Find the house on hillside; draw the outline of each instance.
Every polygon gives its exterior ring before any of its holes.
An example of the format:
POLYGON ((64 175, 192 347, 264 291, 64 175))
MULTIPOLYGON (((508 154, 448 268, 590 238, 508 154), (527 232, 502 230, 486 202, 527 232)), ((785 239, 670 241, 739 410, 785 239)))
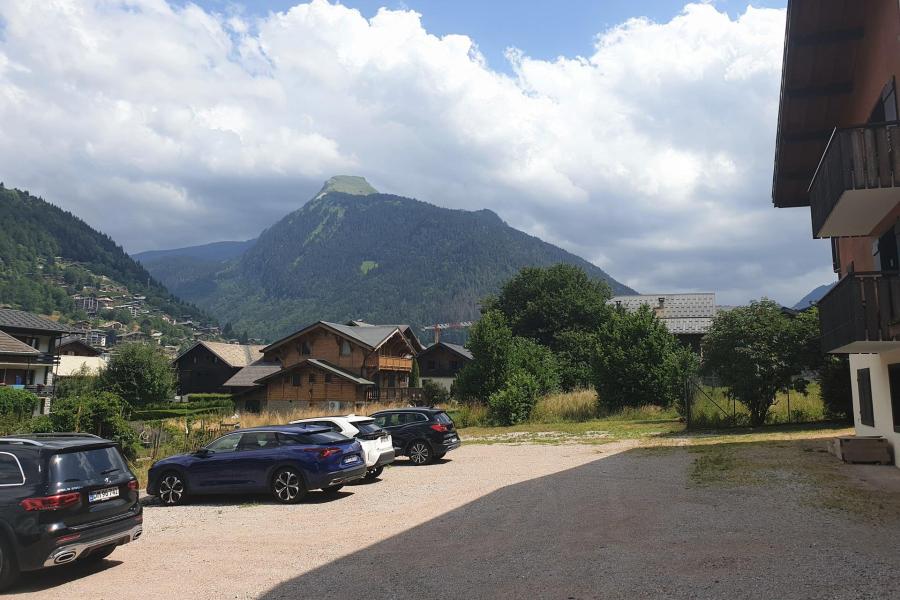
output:
POLYGON ((416 360, 419 366, 421 382, 430 381, 440 385, 449 391, 450 387, 461 369, 473 359, 471 352, 463 346, 440 341, 425 349, 424 351, 417 355, 416 360))
POLYGON ((715 293, 685 293, 681 294, 651 294, 615 296, 608 303, 631 312, 636 311, 643 305, 651 307, 656 315, 673 335, 686 346, 699 353, 702 339, 709 329, 716 314, 715 293))
POLYGON ((58 349, 62 336, 71 332, 67 327, 56 322, 25 311, 10 309, 0 309, 0 385, 17 386, 34 392, 41 397, 52 397, 53 371, 58 362, 58 349))
POLYGON ((59 363, 55 372, 57 382, 59 378, 69 377, 85 371, 90 374, 96 375, 106 366, 107 360, 101 350, 87 343, 77 335, 70 335, 62 338, 58 347, 59 363))
POLYGON ((778 208, 809 207, 813 237, 831 240, 832 266, 840 281, 817 302, 824 351, 849 355, 855 425, 857 436, 882 436, 893 445, 895 461, 900 466, 900 271, 900 128, 896 81, 900 71, 900 5, 894 0, 847 2, 832 0, 789 0, 775 156, 772 202, 778 208))
POLYGON ((271 344, 262 349, 262 360, 241 370, 224 385, 238 395, 239 407, 275 410, 321 406, 324 412, 343 412, 371 402, 416 402, 421 399, 421 388, 409 388, 409 379, 414 355, 423 348, 409 326, 397 325, 343 324, 319 321, 271 344), (248 401, 240 403, 242 397, 248 401))
POLYGON ((179 395, 195 393, 228 393, 225 383, 243 368, 260 360, 262 346, 230 344, 221 342, 197 341, 174 359, 173 364, 177 372, 179 395))

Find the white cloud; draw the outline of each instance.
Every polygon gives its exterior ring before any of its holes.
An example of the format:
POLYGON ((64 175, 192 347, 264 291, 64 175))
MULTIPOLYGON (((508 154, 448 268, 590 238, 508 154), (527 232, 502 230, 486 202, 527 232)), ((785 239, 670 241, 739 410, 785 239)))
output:
POLYGON ((428 34, 415 11, 381 10, 369 21, 356 11, 320 0, 258 19, 209 13, 193 5, 178 8, 160 0, 47 1, 0 4, 0 178, 71 209, 133 250, 252 236, 310 197, 325 178, 337 173, 359 173, 382 189, 452 207, 494 209, 510 223, 601 263, 612 275, 640 290, 712 289, 727 303, 767 294, 791 302, 827 276, 827 248, 809 239, 808 212, 772 209, 769 197, 785 11, 749 8, 735 20, 709 4, 691 4, 666 24, 636 18, 598 34, 593 55, 548 61, 529 58, 528 48, 508 51, 514 76, 492 71, 468 36, 428 34))

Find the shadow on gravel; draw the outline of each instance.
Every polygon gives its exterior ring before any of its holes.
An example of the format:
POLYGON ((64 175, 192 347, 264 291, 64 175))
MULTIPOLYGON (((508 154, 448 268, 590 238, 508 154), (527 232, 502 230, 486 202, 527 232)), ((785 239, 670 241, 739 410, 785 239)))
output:
POLYGON ((417 465, 407 458, 401 458, 390 464, 391 468, 406 467, 426 468, 439 466, 451 462, 451 459, 447 458, 436 459, 430 463, 425 465, 417 465))
POLYGON ((81 564, 77 563, 42 570, 22 573, 19 583, 13 588, 4 592, 4 595, 11 595, 46 591, 68 582, 98 574, 122 564, 122 561, 115 560, 115 552, 112 557, 97 562, 81 564))
MULTIPOLYGON (((202 506, 211 507, 234 506, 273 505, 282 505, 269 494, 258 494, 226 495, 202 495, 192 496, 186 501, 185 506, 202 506)), ((352 495, 352 491, 345 488, 330 495, 318 490, 309 492, 299 504, 323 504, 338 501, 352 495)), ((141 496, 141 502, 145 509, 154 509, 177 510, 178 507, 168 507, 163 505, 156 496, 141 496)))
POLYGON ((655 598, 659 597, 736 598, 883 597, 887 589, 900 589, 900 515, 891 522, 858 520, 852 514, 815 505, 827 486, 840 487, 856 481, 832 456, 804 450, 825 440, 806 440, 769 447, 760 443, 728 444, 735 461, 751 461, 753 452, 772 454, 775 462, 833 473, 834 479, 801 481, 780 471, 765 472, 761 480, 696 483, 690 476, 704 456, 683 447, 662 452, 624 451, 569 470, 505 487, 387 539, 358 539, 360 550, 279 585, 259 596, 264 600, 323 597, 334 598, 655 598))

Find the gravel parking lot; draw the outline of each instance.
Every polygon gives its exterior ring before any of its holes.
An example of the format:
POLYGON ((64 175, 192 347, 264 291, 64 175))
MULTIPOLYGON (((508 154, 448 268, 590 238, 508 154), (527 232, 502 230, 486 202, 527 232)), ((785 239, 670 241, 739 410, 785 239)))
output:
POLYGON ((264 498, 208 499, 177 508, 146 507, 144 538, 122 548, 96 567, 65 567, 29 575, 11 594, 23 598, 112 599, 189 598, 193 600, 232 598, 592 598, 677 597, 884 598, 900 586, 900 469, 841 465, 821 451, 821 440, 777 444, 697 448, 638 448, 636 441, 599 445, 465 445, 441 463, 422 467, 407 466, 404 460, 386 471, 381 482, 349 486, 334 500, 317 493, 302 505, 280 506, 264 498))

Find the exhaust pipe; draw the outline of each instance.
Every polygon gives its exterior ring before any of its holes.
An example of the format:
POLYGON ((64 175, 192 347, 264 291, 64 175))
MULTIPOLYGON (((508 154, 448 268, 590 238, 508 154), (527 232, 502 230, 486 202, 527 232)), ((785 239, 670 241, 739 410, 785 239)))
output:
POLYGON ((134 541, 138 539, 142 534, 142 529, 138 529, 133 535, 131 539, 134 541))
POLYGON ((59 554, 54 558, 54 564, 60 565, 68 563, 73 561, 77 556, 76 552, 72 550, 66 551, 59 554))

